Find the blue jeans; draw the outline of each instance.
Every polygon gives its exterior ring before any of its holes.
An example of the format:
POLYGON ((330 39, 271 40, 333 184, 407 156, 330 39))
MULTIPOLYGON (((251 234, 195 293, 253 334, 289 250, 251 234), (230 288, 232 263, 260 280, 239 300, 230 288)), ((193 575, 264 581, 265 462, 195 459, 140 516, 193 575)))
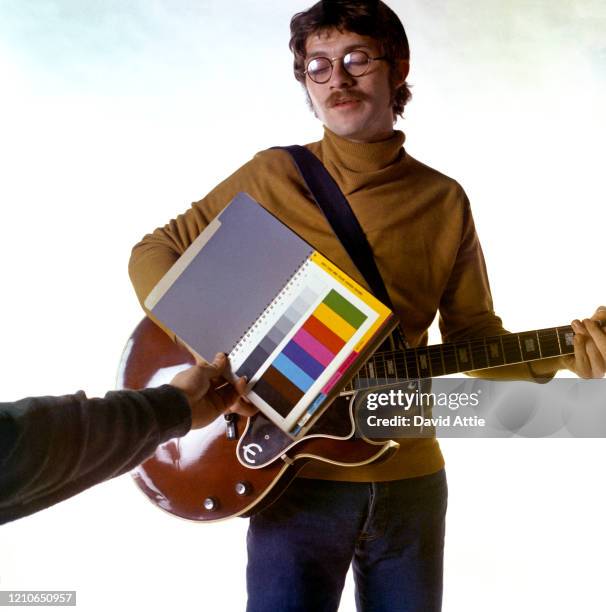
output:
POLYGON ((353 563, 357 610, 367 612, 440 612, 442 596, 443 557, 447 488, 445 471, 422 477, 377 483, 353 483, 297 478, 274 504, 251 518, 248 534, 248 565, 247 570, 248 612, 333 612, 337 610, 349 564, 353 563))

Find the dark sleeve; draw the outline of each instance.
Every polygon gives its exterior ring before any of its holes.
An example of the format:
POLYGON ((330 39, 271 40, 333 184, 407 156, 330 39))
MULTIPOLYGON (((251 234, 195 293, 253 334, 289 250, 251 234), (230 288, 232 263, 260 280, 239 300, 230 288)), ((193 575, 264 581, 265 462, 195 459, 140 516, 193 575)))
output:
POLYGON ((129 471, 149 456, 159 444, 188 432, 191 426, 191 411, 185 395, 173 386, 165 385, 156 389, 110 392, 102 399, 87 399, 83 391, 69 396, 28 398, 12 403, 0 403, 0 524, 32 513, 52 505, 103 481, 129 471))

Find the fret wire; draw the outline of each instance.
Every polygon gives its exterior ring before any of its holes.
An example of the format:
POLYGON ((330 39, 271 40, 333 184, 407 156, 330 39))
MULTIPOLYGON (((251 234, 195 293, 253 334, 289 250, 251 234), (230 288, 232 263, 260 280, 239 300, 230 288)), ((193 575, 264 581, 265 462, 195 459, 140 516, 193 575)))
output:
POLYGON ((456 365, 457 367, 457 372, 462 372, 463 370, 459 361, 459 358, 458 351, 456 343, 452 343, 454 351, 456 365))
POLYGON ((386 355, 387 354, 383 354, 383 359, 385 367, 386 379, 388 382, 390 378, 393 380, 393 374, 390 374, 390 365, 389 365, 391 362, 391 368, 393 371, 393 359, 389 359, 386 355))
POLYGON ((484 336, 481 341, 481 349, 480 349, 483 353, 484 360, 486 365, 485 367, 489 367, 488 353, 486 339, 484 336))
POLYGON ((394 376, 396 381, 400 381, 401 379, 399 372, 398 365, 398 355, 394 353, 393 361, 395 373, 394 376))
POLYGON ((414 357, 414 362, 417 374, 417 377, 420 377, 420 365, 418 356, 417 347, 412 348, 412 353, 414 357))
POLYGON ((403 363, 402 355, 396 354, 394 358, 395 365, 396 369, 396 376, 398 380, 399 381, 405 378, 405 368, 403 368, 400 372, 400 368, 403 363))
POLYGON ((433 377, 433 367, 431 359, 429 352, 429 349, 426 347, 424 347, 427 362, 429 369, 430 377, 433 377))
POLYGON ((384 359, 386 364, 386 372, 389 378, 393 380, 395 378, 394 376, 395 366, 393 358, 389 358, 384 355, 384 359))
MULTIPOLYGON (((421 363, 421 357, 420 352, 426 347, 418 347, 414 349, 416 356, 420 378, 422 373, 421 371, 422 369, 420 365, 421 363)), ((432 376, 431 364, 427 353, 425 350, 425 361, 428 367, 423 369, 429 371, 429 377, 433 377, 432 376)))
POLYGON ((407 353, 409 349, 404 349, 402 356, 404 367, 405 373, 405 377, 406 379, 410 379, 411 377, 409 373, 408 366, 407 357, 407 353))
POLYGON ((369 382, 370 375, 369 377, 368 361, 366 362, 365 363, 363 368, 364 372, 364 378, 366 382, 366 386, 368 387, 369 386, 369 382))
POLYGON ((409 348, 404 354, 404 357, 406 361, 406 372, 409 378, 418 378, 418 373, 419 371, 416 365, 415 357, 413 349, 409 348), (415 361, 413 369, 413 361, 415 361))
POLYGON ((478 350, 477 352, 476 345, 478 344, 476 339, 471 338, 468 340, 470 355, 470 359, 474 370, 480 369, 480 363, 477 362, 481 359, 478 350))
POLYGON ((375 378, 374 384, 376 385, 380 385, 380 365, 379 358, 380 360, 380 355, 376 355, 373 357, 374 373, 374 380, 375 378))
POLYGON ((474 370, 476 369, 475 365, 473 358, 473 348, 471 345, 471 340, 467 340, 467 348, 469 359, 471 363, 471 369, 474 370))
POLYGON ((396 374, 398 378, 399 381, 403 380, 407 378, 407 374, 405 358, 404 355, 398 355, 395 357, 396 367, 396 374), (399 369, 399 365, 400 361, 403 367, 402 370, 402 374, 400 374, 399 369))
POLYGON ((518 346, 520 351, 520 355, 523 359, 524 354, 522 348, 520 334, 514 334, 516 337, 518 344, 518 346))
POLYGON ((537 334, 538 334, 540 349, 543 357, 553 357, 561 354, 558 347, 559 347, 558 337, 556 328, 545 328, 547 329, 538 330, 537 334))
MULTIPOLYGON (((385 357, 382 353, 380 356, 382 364, 381 366, 384 376, 377 378, 384 378, 384 384, 387 384, 387 370, 385 361, 385 357)), ((379 373, 378 370, 377 373, 379 373)))
POLYGON ((466 343, 469 356, 469 358, 471 365, 471 370, 476 370, 473 356, 473 352, 471 344, 471 340, 467 340, 466 343))
POLYGON ((442 345, 436 345, 433 350, 435 354, 437 351, 437 358, 434 353, 434 360, 438 368, 442 370, 440 375, 445 375, 445 367, 444 362, 442 345))
POLYGON ((562 350, 562 343, 560 339, 560 328, 558 327, 555 328, 556 332, 556 337, 558 340, 558 345, 560 348, 560 355, 563 355, 564 353, 562 350))
POLYGON ((414 357, 414 361, 417 373, 417 377, 421 377, 421 372, 419 356, 417 347, 416 346, 413 350, 414 357))
POLYGON ((443 363, 441 359, 439 345, 434 345, 425 347, 426 351, 427 358, 431 368, 432 376, 439 376, 443 374, 443 363), (434 371, 439 369, 441 364, 442 369, 442 373, 434 371), (436 356, 438 362, 436 364, 436 356), (434 365, 438 367, 434 368, 434 365))
MULTIPOLYGON (((541 337, 541 332, 543 332, 546 330, 537 330, 536 333, 539 353, 541 357, 541 359, 545 357, 545 348, 542 344, 541 337)), ((549 339, 545 336, 543 337, 545 345, 547 344, 548 340, 549 339)), ((549 349, 547 346, 547 353, 549 349)))
POLYGON ((456 357, 456 349, 452 343, 447 343, 442 346, 442 357, 444 366, 444 370, 446 374, 452 374, 458 372, 458 365, 456 357), (446 364, 447 359, 445 355, 449 355, 450 364, 448 367, 446 364), (454 361, 454 364, 451 363, 454 361))
POLYGON ((487 338, 483 336, 483 343, 482 341, 484 355, 486 364, 486 367, 489 367, 490 363, 489 361, 488 346, 487 338))
POLYGON ((375 360, 373 356, 368 362, 368 373, 369 387, 373 385, 375 380, 376 380, 376 371, 375 360))
POLYGON ((487 367, 490 367, 490 360, 489 353, 488 338, 486 337, 483 338, 484 351, 487 367))
POLYGON ((406 376, 407 379, 410 379, 412 377, 411 368, 409 367, 410 353, 410 349, 408 348, 403 351, 403 352, 402 356, 405 368, 406 376))
POLYGON ((499 337, 499 341, 503 358, 503 365, 507 364, 506 363, 506 359, 503 341, 503 335, 500 335, 499 337))

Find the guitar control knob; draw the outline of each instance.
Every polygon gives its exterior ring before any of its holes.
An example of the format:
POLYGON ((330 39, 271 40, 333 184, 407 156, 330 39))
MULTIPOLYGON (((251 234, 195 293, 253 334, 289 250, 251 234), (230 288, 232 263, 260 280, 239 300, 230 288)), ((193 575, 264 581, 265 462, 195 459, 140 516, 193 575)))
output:
POLYGON ((252 490, 252 487, 250 483, 246 481, 239 481, 235 486, 235 490, 238 496, 245 496, 250 494, 252 490))
POLYGON ((218 500, 213 497, 209 497, 204 500, 203 505, 205 510, 210 511, 216 510, 218 507, 218 500))
POLYGON ((226 423, 226 436, 228 440, 235 440, 238 438, 237 429, 238 414, 234 413, 228 413, 224 415, 226 423))

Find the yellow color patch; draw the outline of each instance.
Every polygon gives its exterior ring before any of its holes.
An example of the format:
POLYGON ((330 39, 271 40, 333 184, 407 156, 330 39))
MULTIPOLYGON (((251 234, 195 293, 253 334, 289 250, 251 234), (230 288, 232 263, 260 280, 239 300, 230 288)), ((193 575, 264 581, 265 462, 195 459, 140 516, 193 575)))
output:
POLYGON ((346 342, 354 335, 356 329, 352 326, 335 312, 323 303, 321 303, 316 309, 313 314, 320 321, 342 339, 346 342))

